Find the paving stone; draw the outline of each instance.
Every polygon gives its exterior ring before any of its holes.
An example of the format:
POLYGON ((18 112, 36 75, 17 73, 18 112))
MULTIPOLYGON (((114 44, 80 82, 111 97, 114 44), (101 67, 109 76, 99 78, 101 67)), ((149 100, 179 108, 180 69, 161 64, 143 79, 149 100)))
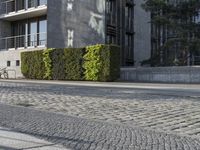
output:
MULTIPOLYGON (((16 83, 0 82, 0 102, 5 104, 20 105, 18 106, 30 107, 35 109, 61 113, 71 116, 76 116, 92 120, 98 120, 110 123, 121 123, 125 125, 136 125, 139 127, 143 127, 147 129, 162 131, 166 133, 174 133, 180 135, 185 135, 199 137, 200 139, 200 134, 194 131, 200 131, 199 121, 200 117, 200 104, 199 97, 182 95, 166 91, 138 89, 114 88, 90 87, 62 85, 41 84, 21 83, 16 83)), ((74 145, 73 142, 70 144, 74 145)))

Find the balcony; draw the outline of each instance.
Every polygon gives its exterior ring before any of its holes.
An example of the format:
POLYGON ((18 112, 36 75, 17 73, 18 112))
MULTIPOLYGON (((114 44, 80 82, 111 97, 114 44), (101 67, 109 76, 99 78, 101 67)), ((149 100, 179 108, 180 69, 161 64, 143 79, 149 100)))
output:
POLYGON ((16 0, 6 0, 8 1, 1 2, 0 5, 0 19, 10 21, 14 21, 29 18, 35 17, 47 14, 47 0, 20 0, 16 2, 16 0))
POLYGON ((34 48, 42 47, 46 47, 47 43, 47 38, 46 33, 35 33, 37 34, 22 35, 9 37, 3 38, 0 39, 0 51, 7 50, 23 49, 34 48))

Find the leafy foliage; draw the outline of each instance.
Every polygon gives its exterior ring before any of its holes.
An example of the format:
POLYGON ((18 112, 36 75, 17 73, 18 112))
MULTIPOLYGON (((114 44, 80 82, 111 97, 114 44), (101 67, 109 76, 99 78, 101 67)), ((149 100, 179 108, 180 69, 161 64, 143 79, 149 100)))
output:
POLYGON ((52 79, 55 80, 64 80, 65 78, 65 60, 64 53, 64 49, 55 49, 51 52, 51 56, 50 60, 51 58, 52 72, 52 79))
POLYGON ((86 54, 84 55, 84 59, 85 61, 83 66, 85 70, 84 75, 85 73, 85 79, 87 80, 91 80, 95 81, 99 80, 99 76, 97 75, 100 73, 102 66, 103 68, 102 64, 102 60, 101 62, 100 57, 101 57, 100 54, 103 46, 101 45, 96 45, 94 46, 90 46, 86 47, 86 54))
MULTIPOLYGON (((152 25, 156 27, 158 30, 157 32, 158 36, 157 38, 161 40, 160 42, 160 46, 159 51, 153 56, 158 56, 160 60, 164 59, 164 55, 166 50, 171 49, 176 49, 173 47, 178 47, 178 49, 182 55, 186 54, 186 57, 198 51, 200 54, 200 34, 199 36, 200 28, 200 24, 194 20, 196 19, 199 14, 200 8, 200 1, 198 0, 177 1, 155 0, 145 0, 145 3, 143 4, 143 8, 147 11, 151 12, 152 16, 152 22, 151 20, 152 25)), ((175 54, 173 56, 177 57, 177 52, 174 51, 175 54)), ((183 58, 185 56, 182 56, 182 60, 183 58)))
POLYGON ((99 81, 111 81, 116 80, 119 78, 120 68, 120 51, 119 47, 112 45, 96 45, 94 46, 90 46, 86 47, 86 53, 84 56, 84 61, 85 59, 83 66, 85 70, 84 75, 85 73, 85 78, 86 80, 99 81))
POLYGON ((83 57, 85 49, 83 48, 66 48, 68 49, 64 49, 65 67, 64 65, 65 69, 65 79, 68 80, 83 80, 83 57))
POLYGON ((46 79, 51 80, 52 78, 52 65, 51 54, 53 50, 54 49, 46 49, 45 51, 44 49, 43 56, 43 61, 45 65, 45 72, 44 79, 46 79))
POLYGON ((93 46, 89 46, 85 48, 77 48, 55 49, 49 49, 42 51, 24 52, 21 54, 22 66, 22 72, 26 78, 36 79, 61 80, 81 80, 104 81, 112 81, 118 79, 120 74, 120 51, 119 47, 112 45, 95 45, 93 46))
POLYGON ((32 52, 28 51, 30 52, 22 52, 21 55, 21 70, 23 74, 26 78, 33 79, 43 79, 43 78, 45 74, 45 65, 43 61, 43 51, 30 51, 32 52))

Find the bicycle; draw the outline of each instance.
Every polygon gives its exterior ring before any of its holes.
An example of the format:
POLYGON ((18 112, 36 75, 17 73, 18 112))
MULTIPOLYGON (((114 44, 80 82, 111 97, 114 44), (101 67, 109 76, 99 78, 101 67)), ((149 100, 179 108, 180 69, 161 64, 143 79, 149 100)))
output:
POLYGON ((8 79, 9 78, 8 73, 7 69, 6 71, 7 68, 6 67, 4 68, 0 68, 0 78, 1 80, 3 75, 4 79, 8 79))

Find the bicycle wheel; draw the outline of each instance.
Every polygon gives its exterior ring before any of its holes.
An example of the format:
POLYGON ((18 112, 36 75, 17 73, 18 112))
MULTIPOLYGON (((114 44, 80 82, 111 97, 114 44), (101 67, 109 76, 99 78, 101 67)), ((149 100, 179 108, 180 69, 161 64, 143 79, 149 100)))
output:
POLYGON ((8 73, 9 72, 4 72, 4 78, 7 79, 9 78, 8 73))

